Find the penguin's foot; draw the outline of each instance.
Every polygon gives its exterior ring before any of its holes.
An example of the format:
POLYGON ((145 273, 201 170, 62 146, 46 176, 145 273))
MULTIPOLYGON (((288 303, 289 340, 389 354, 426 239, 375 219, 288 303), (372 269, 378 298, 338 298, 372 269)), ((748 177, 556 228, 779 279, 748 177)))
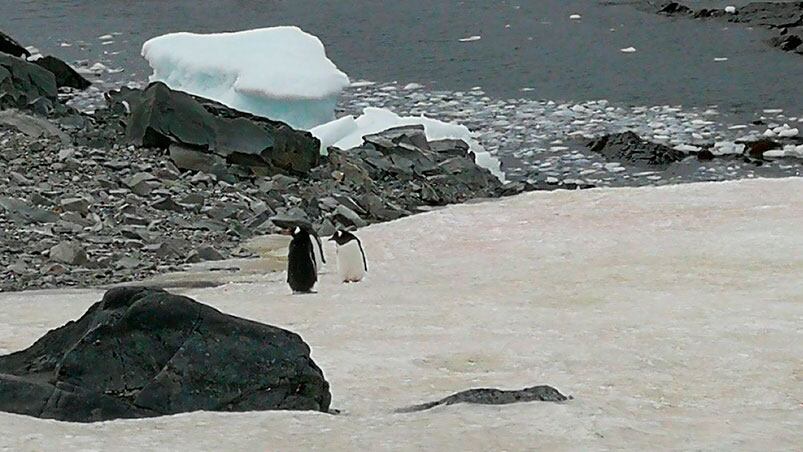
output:
POLYGON ((317 291, 309 290, 311 291, 295 291, 294 290, 293 295, 302 295, 317 294, 317 291))

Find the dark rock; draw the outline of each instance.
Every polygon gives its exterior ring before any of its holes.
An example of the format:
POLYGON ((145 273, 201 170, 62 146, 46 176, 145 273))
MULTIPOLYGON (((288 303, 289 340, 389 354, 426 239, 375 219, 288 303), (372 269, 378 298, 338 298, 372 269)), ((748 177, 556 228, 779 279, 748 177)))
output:
POLYGON ((196 251, 199 258, 203 261, 216 261, 225 259, 223 255, 212 247, 210 246, 200 246, 196 251))
POLYGON ((30 52, 24 47, 15 40, 1 31, 0 32, 0 53, 6 54, 21 58, 26 58, 31 56, 30 52))
POLYGON ((399 413, 406 413, 426 410, 443 405, 451 405, 461 403, 467 403, 491 405, 499 405, 516 403, 537 401, 556 402, 562 402, 573 399, 573 397, 563 395, 556 389, 550 386, 543 385, 530 387, 519 390, 501 390, 493 388, 482 388, 463 391, 437 401, 412 406, 395 411, 399 413))
POLYGON ((123 214, 121 223, 126 225, 130 225, 147 226, 150 222, 146 219, 142 217, 130 214, 123 214))
POLYGON ((335 218, 342 224, 346 226, 354 226, 360 228, 366 226, 367 224, 357 213, 347 207, 343 205, 339 205, 335 211, 335 218))
POLYGON ((62 200, 60 204, 61 208, 65 211, 74 212, 85 214, 89 212, 89 208, 90 206, 89 201, 83 198, 67 198, 62 200))
POLYGON ((700 161, 708 161, 712 160, 716 157, 715 156, 711 151, 707 149, 703 149, 696 154, 697 159, 700 161))
POLYGON ((738 7, 736 14, 730 14, 722 9, 702 9, 695 12, 690 8, 677 2, 672 2, 659 9, 657 13, 675 16, 687 16, 699 19, 715 19, 778 31, 780 35, 770 40, 770 44, 783 50, 803 54, 800 37, 794 34, 789 34, 789 30, 803 30, 803 1, 790 1, 788 2, 754 2, 738 7))
POLYGON ((27 224, 34 223, 53 223, 59 220, 59 216, 54 212, 36 207, 31 206, 23 200, 7 197, 0 196, 0 207, 5 211, 8 218, 17 223, 27 224))
POLYGON ((745 153, 750 157, 756 159, 762 159, 765 152, 776 149, 781 149, 782 145, 775 141, 768 139, 760 139, 760 140, 749 142, 738 142, 745 145, 745 153))
POLYGON ((772 38, 770 42, 773 46, 785 51, 793 51, 803 44, 803 40, 798 35, 788 35, 772 38))
POLYGON ((40 66, 6 54, 0 54, 0 108, 16 107, 21 108, 26 108, 33 102, 42 97, 56 101, 58 93, 55 78, 53 74, 40 66))
POLYGON ((26 350, 0 357, 0 410, 37 417, 77 422, 88 422, 124 418, 139 418, 195 411, 309 410, 327 412, 331 400, 329 386, 320 370, 310 358, 310 349, 298 335, 286 330, 227 315, 191 299, 152 289, 125 287, 110 290, 79 319, 49 332, 26 350))
POLYGON ((287 230, 297 227, 301 227, 309 231, 314 231, 313 226, 311 222, 306 218, 298 216, 291 216, 286 214, 284 215, 277 215, 269 219, 278 227, 287 230))
POLYGON ((13 110, 0 111, 0 125, 9 126, 16 129, 32 138, 51 137, 57 137, 65 145, 69 145, 71 139, 56 126, 45 119, 25 114, 21 112, 13 110))
POLYGON ((179 204, 174 201, 171 197, 167 196, 168 197, 162 197, 155 201, 151 206, 156 209, 166 211, 180 212, 184 212, 185 208, 179 204))
POLYGON ((90 262, 85 251, 77 242, 63 242, 50 248, 49 255, 50 259, 54 261, 70 265, 85 265, 90 262))
POLYGON ((161 82, 151 84, 143 93, 141 102, 134 106, 128 122, 126 133, 129 140, 136 145, 168 149, 171 144, 179 144, 183 147, 203 152, 210 152, 226 159, 227 163, 244 167, 261 167, 273 172, 286 171, 292 173, 305 174, 318 163, 320 142, 309 133, 294 130, 284 123, 260 119, 247 114, 234 111, 208 100, 201 102, 189 94, 171 90, 161 82))
POLYGON ((650 142, 642 139, 634 132, 628 131, 623 133, 606 135, 587 144, 590 150, 601 154, 608 160, 636 165, 645 167, 665 169, 672 163, 680 161, 685 157, 684 153, 664 145, 650 142))
POLYGON ((216 175, 220 175, 228 173, 229 169, 225 159, 218 155, 193 149, 172 143, 169 147, 169 154, 172 160, 178 168, 186 170, 199 171, 216 175))
POLYGON ((671 15, 684 14, 690 14, 694 11, 690 8, 677 2, 670 2, 657 11, 660 13, 671 15))
POLYGON ((91 86, 91 82, 87 80, 66 63, 59 59, 52 56, 45 56, 45 57, 35 60, 34 63, 54 74, 57 87, 68 87, 82 90, 91 86))

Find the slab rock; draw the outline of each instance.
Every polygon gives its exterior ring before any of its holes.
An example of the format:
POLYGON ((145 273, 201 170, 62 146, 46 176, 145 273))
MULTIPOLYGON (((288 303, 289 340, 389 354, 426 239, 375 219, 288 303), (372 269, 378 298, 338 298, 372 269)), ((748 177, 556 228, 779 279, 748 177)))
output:
POLYGON ((140 418, 202 410, 211 411, 297 410, 328 411, 331 396, 322 372, 310 357, 310 348, 297 334, 275 327, 228 315, 186 297, 173 295, 161 290, 138 287, 123 287, 110 290, 79 319, 47 333, 29 348, 0 358, 0 410, 37 417, 77 422, 90 422, 124 418, 140 418))
POLYGON ((51 56, 45 56, 34 61, 34 63, 54 74, 55 79, 58 87, 68 87, 82 90, 91 86, 91 82, 86 79, 68 64, 58 58, 51 56))
POLYGON ((30 56, 30 52, 26 49, 19 43, 11 37, 0 31, 0 53, 3 53, 15 56, 15 57, 26 58, 30 56))
POLYGON ((608 135, 591 141, 588 145, 591 151, 600 153, 609 161, 619 162, 638 166, 665 169, 671 164, 686 158, 683 152, 662 144, 650 142, 641 138, 635 133, 631 131, 608 135))
POLYGON ((172 90, 159 81, 148 86, 139 99, 130 91, 125 94, 125 101, 131 110, 126 132, 128 140, 135 145, 166 149, 173 147, 173 157, 177 165, 183 169, 198 170, 200 165, 213 167, 223 159, 229 164, 250 170, 254 175, 264 175, 282 172, 294 174, 305 174, 319 163, 320 142, 309 133, 295 130, 283 123, 255 117, 246 113, 238 112, 208 100, 197 98, 185 93, 172 90), (206 161, 188 153, 192 150, 202 153, 210 153, 217 157, 206 161), (177 144, 181 152, 180 156, 176 155, 177 144))
POLYGON ((6 54, 0 53, 0 108, 17 107, 23 108, 42 98, 55 101, 58 94, 55 76, 49 71, 31 62, 6 54))

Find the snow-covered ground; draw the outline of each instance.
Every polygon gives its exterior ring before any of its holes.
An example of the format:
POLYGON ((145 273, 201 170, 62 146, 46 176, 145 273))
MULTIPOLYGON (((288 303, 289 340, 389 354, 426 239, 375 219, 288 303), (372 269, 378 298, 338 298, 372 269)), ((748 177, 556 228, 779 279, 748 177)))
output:
MULTIPOLYGON (((803 178, 639 188, 538 192, 494 202, 457 206, 360 230, 371 270, 366 281, 355 285, 338 285, 334 272, 325 272, 318 295, 291 296, 281 273, 260 282, 184 292, 229 313, 285 327, 301 334, 333 387, 333 407, 344 411, 338 416, 307 412, 195 413, 162 418, 81 425, 0 414, 0 448, 7 450, 533 450, 795 450, 803 441, 803 178), (517 388, 547 383, 576 398, 566 404, 532 403, 503 406, 456 405, 413 414, 391 414, 393 409, 475 387, 517 388)), ((48 330, 80 315, 102 292, 93 290, 0 294, 0 353, 24 348, 48 330)))

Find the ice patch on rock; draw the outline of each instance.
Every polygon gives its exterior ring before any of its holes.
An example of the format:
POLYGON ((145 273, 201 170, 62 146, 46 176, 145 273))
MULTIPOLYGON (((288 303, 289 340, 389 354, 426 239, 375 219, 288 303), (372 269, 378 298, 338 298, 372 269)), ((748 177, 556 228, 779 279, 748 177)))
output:
POLYGON ((349 85, 349 79, 327 56, 323 45, 318 38, 291 25, 229 33, 204 34, 186 33, 173 33, 157 37, 145 42, 141 53, 153 70, 150 81, 161 81, 172 88, 218 101, 230 107, 257 115, 283 121, 297 128, 309 128, 333 120, 335 106, 340 92, 349 85))
POLYGON ((382 108, 368 107, 363 110, 363 114, 357 118, 346 116, 311 129, 310 132, 321 141, 322 154, 330 145, 342 149, 349 149, 362 145, 364 136, 381 132, 391 128, 412 125, 423 125, 428 141, 448 139, 459 139, 464 141, 469 145, 469 149, 475 156, 475 160, 478 165, 489 170, 504 183, 505 178, 500 166, 500 162, 483 148, 469 129, 463 125, 445 122, 424 116, 400 116, 387 109, 382 108))

